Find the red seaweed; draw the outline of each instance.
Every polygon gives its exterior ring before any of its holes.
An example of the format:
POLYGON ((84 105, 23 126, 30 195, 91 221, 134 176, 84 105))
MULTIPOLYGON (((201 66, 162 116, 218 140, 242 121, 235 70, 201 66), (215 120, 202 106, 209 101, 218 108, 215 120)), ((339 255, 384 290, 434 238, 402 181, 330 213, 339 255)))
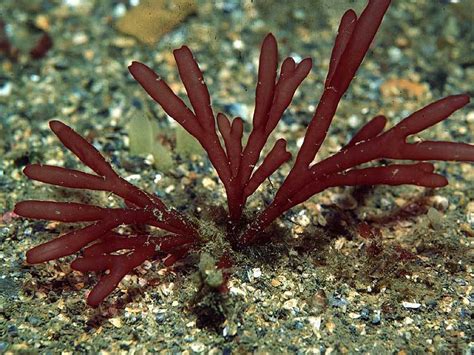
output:
MULTIPOLYGON (((362 62, 390 4, 388 0, 370 0, 360 16, 349 10, 342 17, 332 53, 323 93, 289 173, 277 191, 272 202, 247 222, 243 217, 247 199, 283 164, 292 158, 286 147, 286 139, 279 139, 264 156, 264 148, 299 86, 311 70, 312 62, 308 57, 297 64, 291 57, 283 60, 279 73, 277 41, 271 33, 266 36, 261 48, 252 127, 245 145, 243 139, 243 118, 230 119, 222 113, 215 114, 203 75, 190 49, 184 46, 174 51, 179 74, 186 90, 192 110, 174 93, 164 80, 145 64, 134 62, 129 67, 130 73, 162 109, 200 142, 226 190, 228 213, 228 247, 234 250, 267 241, 263 232, 271 223, 290 209, 320 192, 332 187, 367 185, 397 185, 408 184, 433 188, 447 185, 447 179, 434 171, 434 165, 428 161, 474 161, 474 146, 463 143, 428 141, 408 143, 406 139, 446 119, 469 102, 468 94, 452 95, 432 103, 410 115, 391 128, 384 130, 387 119, 380 115, 367 122, 340 151, 325 159, 313 162, 325 139, 339 103, 362 62), (359 167, 381 159, 404 161, 381 166, 359 167)), ((122 278, 145 261, 162 256, 164 265, 168 267, 209 241, 200 234, 199 227, 190 218, 168 206, 159 198, 140 189, 121 178, 93 146, 69 127, 58 121, 50 121, 50 127, 64 145, 96 174, 92 174, 70 169, 38 164, 27 166, 23 172, 31 179, 62 187, 106 191, 124 199, 124 208, 107 208, 76 203, 48 201, 22 201, 15 206, 15 213, 23 217, 68 222, 89 222, 86 226, 68 233, 28 251, 26 260, 30 263, 38 263, 82 252, 71 264, 72 268, 84 272, 106 272, 88 296, 88 304, 96 307, 115 289, 122 278), (114 231, 121 225, 151 226, 145 234, 120 235, 114 231), (156 233, 157 228, 166 231, 165 235, 156 233)), ((224 293, 232 261, 226 248, 214 256, 217 269, 223 271, 223 283, 217 288, 224 293)), ((362 228, 361 234, 371 238, 370 230, 362 228)))

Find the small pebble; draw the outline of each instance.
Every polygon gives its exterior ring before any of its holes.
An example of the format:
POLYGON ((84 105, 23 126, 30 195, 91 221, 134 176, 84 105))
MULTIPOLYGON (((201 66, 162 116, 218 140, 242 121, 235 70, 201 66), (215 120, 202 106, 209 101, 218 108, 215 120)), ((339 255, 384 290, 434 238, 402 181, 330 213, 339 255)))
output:
POLYGON ((402 302, 403 307, 410 309, 417 309, 421 307, 421 304, 416 302, 402 302))
POLYGON ((11 94, 13 86, 12 85, 10 81, 8 81, 0 85, 0 96, 4 96, 2 97, 8 96, 11 94))
POLYGON ((308 321, 312 328, 314 332, 319 331, 319 330, 321 326, 321 317, 308 317, 308 321))
POLYGON ((208 177, 204 177, 202 181, 202 185, 207 189, 212 190, 216 187, 216 184, 214 180, 208 177))
POLYGON ((375 312, 374 310, 374 314, 371 321, 372 324, 376 325, 380 324, 381 320, 381 314, 380 310, 376 310, 375 312))
POLYGON ((199 353, 201 353, 205 351, 206 347, 203 343, 199 342, 194 342, 196 343, 192 343, 191 346, 190 345, 192 351, 199 353))
POLYGON ((435 197, 434 195, 432 199, 433 207, 435 208, 439 211, 446 211, 449 206, 449 202, 447 198, 443 196, 437 195, 435 197))
POLYGON ((360 311, 360 315, 363 320, 368 320, 369 318, 369 313, 370 313, 369 309, 365 308, 364 308, 360 311))
POLYGON ((330 297, 329 300, 329 305, 333 307, 343 308, 347 306, 348 305, 348 301, 344 298, 340 296, 336 296, 334 297, 330 297))
POLYGON ((356 115, 351 115, 348 120, 348 123, 350 127, 354 129, 355 128, 359 128, 360 124, 360 118, 356 115))
POLYGON ((438 230, 442 228, 444 217, 438 210, 432 207, 430 207, 427 212, 427 216, 433 229, 438 230))
POLYGON ((112 318, 108 320, 109 322, 117 328, 121 328, 122 326, 122 322, 121 318, 117 317, 113 318, 112 318))

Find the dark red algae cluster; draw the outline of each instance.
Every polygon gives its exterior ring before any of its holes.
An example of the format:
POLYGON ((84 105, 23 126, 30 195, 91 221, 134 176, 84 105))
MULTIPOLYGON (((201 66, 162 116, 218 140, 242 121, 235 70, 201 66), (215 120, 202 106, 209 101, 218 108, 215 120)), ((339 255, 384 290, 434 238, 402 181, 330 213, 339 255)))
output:
MULTIPOLYGON (((202 145, 225 188, 228 207, 228 228, 227 239, 217 255, 212 255, 213 267, 221 274, 211 282, 216 289, 225 290, 226 274, 232 262, 228 256, 231 249, 236 250, 266 241, 263 231, 286 211, 328 188, 340 186, 409 184, 434 188, 448 185, 446 178, 434 171, 434 165, 426 161, 474 161, 474 146, 463 143, 428 141, 408 143, 406 139, 446 119, 469 102, 469 97, 463 94, 445 97, 413 113, 391 128, 384 130, 387 119, 383 116, 377 116, 363 126, 339 152, 323 160, 313 162, 326 136, 339 103, 365 56, 390 4, 388 0, 370 0, 359 17, 349 9, 341 19, 331 57, 323 92, 291 169, 268 206, 248 220, 243 218, 246 201, 266 179, 291 158, 284 139, 278 139, 264 157, 262 151, 292 99, 296 90, 311 70, 312 62, 309 57, 296 64, 292 58, 285 58, 278 73, 277 41, 271 33, 266 36, 261 47, 252 130, 243 144, 243 120, 239 117, 230 119, 223 114, 213 112, 209 93, 201 71, 189 48, 184 46, 174 51, 177 66, 192 108, 188 107, 154 71, 142 63, 134 62, 129 67, 131 74, 152 98, 202 145), (411 161, 415 163, 390 163, 383 166, 361 167, 361 165, 381 159, 411 161)), ((124 180, 92 145, 64 123, 51 121, 50 128, 64 145, 96 174, 54 166, 35 164, 26 167, 23 173, 31 179, 67 188, 107 191, 123 199, 123 208, 109 208, 77 203, 33 200, 18 202, 14 211, 22 217, 67 222, 85 222, 89 224, 27 251, 27 263, 34 264, 80 253, 70 266, 82 272, 94 271, 102 275, 88 297, 87 303, 95 308, 115 289, 124 276, 147 260, 160 260, 168 267, 192 252, 199 252, 209 240, 202 232, 201 227, 187 216, 166 205, 156 196, 146 192, 124 180), (140 226, 141 233, 120 234, 115 230, 122 225, 140 226)))
MULTIPOLYGON (((7 58, 14 62, 17 61, 20 54, 20 50, 13 45, 8 37, 5 27, 7 26, 0 18, 0 55, 3 55, 7 58)), ((41 31, 41 35, 34 45, 30 48, 29 53, 30 58, 34 60, 40 59, 47 55, 48 51, 53 47, 53 40, 49 34, 45 31, 41 31)))

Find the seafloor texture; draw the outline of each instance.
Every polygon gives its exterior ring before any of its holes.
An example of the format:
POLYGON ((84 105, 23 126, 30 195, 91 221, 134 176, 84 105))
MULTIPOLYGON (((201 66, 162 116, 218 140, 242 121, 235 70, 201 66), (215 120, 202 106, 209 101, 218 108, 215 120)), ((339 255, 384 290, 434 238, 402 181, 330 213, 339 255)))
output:
MULTIPOLYGON (((334 189, 325 192, 289 212, 273 227, 278 237, 273 244, 236 254, 229 295, 202 294, 197 289, 194 264, 188 260, 167 271, 157 262, 145 264, 128 277, 98 310, 85 306, 85 295, 95 283, 94 276, 71 272, 66 259, 33 266, 25 264, 25 250, 71 229, 71 225, 19 219, 10 214, 16 201, 34 198, 116 204, 107 194, 64 190, 28 181, 21 173, 23 166, 34 161, 80 168, 80 164, 58 144, 47 123, 57 118, 73 126, 111 160, 121 175, 147 190, 156 192, 165 202, 223 231, 218 222, 225 202, 222 188, 204 155, 187 156, 175 153, 175 127, 129 75, 126 65, 132 60, 141 60, 157 70, 177 90, 182 93, 171 50, 187 43, 192 48, 204 72, 216 109, 249 120, 253 104, 259 46, 266 33, 272 31, 279 41, 280 56, 314 57, 314 67, 276 131, 275 137, 285 137, 295 152, 320 95, 338 19, 349 1, 278 1, 199 1, 194 15, 183 19, 154 46, 148 46, 116 30, 113 23, 131 7, 126 1, 81 1, 1 0, 0 13, 8 36, 20 52, 17 60, 0 56, 0 352, 94 352, 233 353, 344 353, 348 352, 391 353, 467 353, 472 345, 472 246, 474 234, 473 164, 437 163, 437 169, 449 178, 450 186, 436 190, 412 187, 390 187, 334 189), (169 170, 153 167, 153 157, 141 158, 130 155, 127 122, 141 114, 159 121, 158 140, 173 153, 173 166, 169 170), (38 36, 38 28, 50 33, 55 47, 41 60, 30 60, 26 53, 38 36)), ((474 65, 472 2, 418 0, 393 2, 372 47, 338 111, 322 154, 337 152, 359 126, 378 113, 387 114, 392 124, 416 109, 444 95, 473 91, 474 65)), ((419 138, 474 142, 474 109, 472 104, 419 138)), ((288 169, 287 165, 250 199, 249 214, 266 203, 288 169)))

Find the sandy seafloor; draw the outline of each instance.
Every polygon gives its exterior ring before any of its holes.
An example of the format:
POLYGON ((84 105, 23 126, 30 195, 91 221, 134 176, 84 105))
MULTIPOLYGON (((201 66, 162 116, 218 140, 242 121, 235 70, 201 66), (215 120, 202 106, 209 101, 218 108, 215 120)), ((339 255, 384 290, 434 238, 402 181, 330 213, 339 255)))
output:
MULTIPOLYGON (((271 30, 279 40, 280 56, 314 57, 313 69, 274 134, 287 139, 294 154, 320 95, 338 18, 350 1, 295 1, 285 6, 282 1, 198 1, 198 10, 150 47, 117 31, 113 25, 121 11, 130 7, 127 1, 78 1, 2 0, 0 14, 12 42, 21 52, 16 63, 0 55, 0 334, 0 353, 210 353, 214 354, 249 353, 448 353, 467 354, 472 351, 473 325, 472 247, 474 234, 474 168, 472 164, 436 163, 437 171, 449 178, 448 187, 435 190, 407 186, 334 189, 322 193, 289 212, 274 225, 272 244, 235 253, 229 293, 224 296, 211 293, 198 298, 192 256, 168 271, 156 260, 136 269, 97 310, 85 305, 85 296, 95 283, 95 276, 72 272, 66 259, 33 266, 25 264, 25 251, 72 228, 55 222, 23 220, 10 214, 16 202, 31 198, 116 205, 107 194, 64 190, 29 181, 20 173, 26 164, 40 162, 82 169, 77 160, 58 143, 46 124, 52 119, 62 120, 84 135, 111 161, 119 173, 145 189, 156 192, 166 203, 221 229, 217 221, 225 204, 223 189, 204 155, 184 158, 174 151, 174 126, 128 74, 127 67, 131 60, 141 60, 157 70, 176 89, 182 93, 171 50, 189 44, 203 69, 216 111, 242 116, 250 123, 260 42, 271 30), (175 164, 169 171, 160 171, 143 158, 131 156, 126 125, 133 116, 147 114, 160 122, 162 140, 172 153, 175 164), (45 28, 54 40, 54 46, 44 59, 33 61, 26 54, 39 33, 34 28, 45 28), (382 234, 374 239, 363 238, 357 230, 363 221, 382 234)), ((473 2, 451 4, 447 1, 394 1, 381 27, 372 48, 340 106, 321 155, 335 153, 365 121, 382 112, 392 124, 431 101, 450 94, 466 92, 473 94, 474 60, 473 2)), ((474 142, 474 108, 472 103, 418 138, 474 142)), ((248 201, 249 216, 268 202, 290 167, 286 165, 248 201)))

